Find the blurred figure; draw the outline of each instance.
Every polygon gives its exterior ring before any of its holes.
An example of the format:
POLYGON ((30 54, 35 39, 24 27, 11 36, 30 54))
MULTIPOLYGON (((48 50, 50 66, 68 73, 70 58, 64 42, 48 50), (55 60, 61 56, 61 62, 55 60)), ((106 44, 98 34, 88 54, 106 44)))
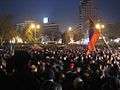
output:
POLYGON ((62 90, 62 86, 54 81, 55 76, 53 71, 49 70, 51 71, 47 71, 46 73, 47 77, 46 76, 47 80, 44 82, 43 83, 41 87, 41 90, 62 90))
POLYGON ((13 90, 39 90, 39 85, 36 79, 34 79, 36 78, 32 76, 29 71, 28 64, 30 59, 30 55, 25 51, 15 51, 15 53, 13 57, 15 70, 12 76, 9 78, 12 78, 8 80, 10 80, 9 83, 10 88, 8 89, 13 90))

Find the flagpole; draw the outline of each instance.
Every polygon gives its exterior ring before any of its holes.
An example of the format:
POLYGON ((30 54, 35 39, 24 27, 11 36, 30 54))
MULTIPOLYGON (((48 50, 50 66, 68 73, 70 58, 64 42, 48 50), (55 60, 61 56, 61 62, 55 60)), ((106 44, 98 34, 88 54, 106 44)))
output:
POLYGON ((99 23, 97 24, 96 25, 96 29, 98 29, 100 33, 100 35, 102 38, 104 42, 108 48, 111 54, 112 54, 112 51, 105 38, 102 33, 102 29, 106 28, 105 27, 105 26, 99 23))
MULTIPOLYGON (((99 33, 102 38, 104 42, 108 48, 111 54, 112 54, 112 51, 105 38, 102 34, 102 29, 106 28, 105 27, 103 24, 99 23, 95 24, 91 17, 87 17, 89 18, 90 30, 92 28, 93 30, 93 28, 97 30, 98 30, 98 34, 99 36, 99 33)), ((94 32, 90 41, 89 40, 88 46, 91 46, 90 44, 92 44, 90 42, 93 41, 95 40, 91 40, 95 38, 92 37, 96 35, 95 34, 94 35, 95 31, 94 32)), ((86 48, 90 50, 89 47, 86 48)), ((96 32, 97 32, 97 31, 96 30, 96 32)), ((97 35, 97 37, 98 37, 98 36, 97 35)), ((97 43, 97 40, 96 41, 97 43)))
POLYGON ((105 38, 102 34, 101 32, 101 36, 104 42, 108 48, 112 55, 112 51, 110 47, 105 38))

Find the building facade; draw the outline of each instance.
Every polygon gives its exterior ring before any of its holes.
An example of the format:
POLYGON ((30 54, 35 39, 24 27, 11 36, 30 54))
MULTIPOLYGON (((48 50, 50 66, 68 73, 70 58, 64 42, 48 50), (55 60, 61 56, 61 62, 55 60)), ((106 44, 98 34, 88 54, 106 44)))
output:
POLYGON ((61 37, 61 33, 59 29, 59 25, 55 23, 46 23, 48 24, 44 24, 43 27, 43 31, 44 35, 46 35, 49 39, 49 41, 56 41, 60 39, 61 37))
POLYGON ((22 23, 20 23, 16 24, 16 30, 19 31, 23 31, 25 27, 33 23, 35 23, 35 21, 31 21, 33 20, 29 21, 25 21, 22 23))
POLYGON ((80 15, 80 24, 82 25, 82 29, 86 30, 87 29, 89 28, 87 27, 88 25, 87 26, 88 22, 89 18, 90 18, 95 21, 98 19, 97 10, 96 5, 96 1, 98 0, 81 0, 80 3, 79 9, 80 15))
POLYGON ((80 15, 80 23, 82 27, 82 30, 85 34, 84 39, 89 39, 90 41, 90 38, 93 32, 94 32, 94 28, 92 27, 94 27, 94 23, 98 21, 99 19, 97 5, 97 0, 81 0, 80 3, 79 9, 80 15))

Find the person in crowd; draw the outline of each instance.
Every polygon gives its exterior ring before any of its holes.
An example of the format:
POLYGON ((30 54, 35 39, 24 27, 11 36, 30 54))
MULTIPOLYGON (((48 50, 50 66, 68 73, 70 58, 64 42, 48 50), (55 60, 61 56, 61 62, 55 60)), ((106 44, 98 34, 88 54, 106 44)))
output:
POLYGON ((9 78, 8 85, 10 86, 8 86, 10 90, 39 90, 39 82, 37 82, 36 78, 32 76, 30 72, 29 73, 29 69, 28 65, 30 60, 31 59, 29 54, 25 51, 17 50, 19 51, 15 51, 15 53, 13 57, 12 57, 14 61, 14 70, 13 74, 9 78))
POLYGON ((12 90, 108 90, 106 89, 113 90, 120 90, 120 50, 118 49, 112 49, 112 54, 107 48, 101 49, 103 48, 96 48, 96 50, 88 54, 86 54, 83 47, 82 46, 70 45, 66 45, 66 47, 59 47, 55 46, 51 47, 45 46, 40 50, 31 50, 26 48, 25 50, 16 50, 13 56, 12 57, 4 52, 0 59, 2 59, 0 63, 1 64, 0 69, 0 82, 6 81, 7 82, 2 84, 6 84, 6 87, 12 90), (6 65, 5 63, 6 60, 6 65))
POLYGON ((41 86, 41 90, 62 90, 62 86, 58 83, 57 84, 54 80, 55 76, 53 71, 50 70, 46 72, 46 79, 41 86))

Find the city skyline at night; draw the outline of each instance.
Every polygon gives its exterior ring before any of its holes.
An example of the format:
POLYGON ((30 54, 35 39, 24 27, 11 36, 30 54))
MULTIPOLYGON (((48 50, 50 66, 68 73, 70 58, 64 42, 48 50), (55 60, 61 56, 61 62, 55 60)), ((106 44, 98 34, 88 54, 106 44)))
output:
MULTIPOLYGON (((45 17, 49 17, 50 21, 55 22, 61 23, 62 24, 69 25, 79 23, 79 8, 80 0, 59 0, 50 0, 52 1, 46 0, 11 0, 13 1, 6 0, 2 0, 0 3, 0 12, 1 14, 8 13, 13 15, 14 17, 14 21, 16 22, 20 22, 30 18, 33 18, 39 21, 43 21, 41 20, 45 17)), ((97 7, 99 11, 99 15, 106 21, 111 23, 112 22, 119 22, 120 18, 120 10, 119 12, 120 7, 120 5, 119 7, 120 1, 118 0, 119 1, 109 0, 96 0, 97 2, 97 7)))

